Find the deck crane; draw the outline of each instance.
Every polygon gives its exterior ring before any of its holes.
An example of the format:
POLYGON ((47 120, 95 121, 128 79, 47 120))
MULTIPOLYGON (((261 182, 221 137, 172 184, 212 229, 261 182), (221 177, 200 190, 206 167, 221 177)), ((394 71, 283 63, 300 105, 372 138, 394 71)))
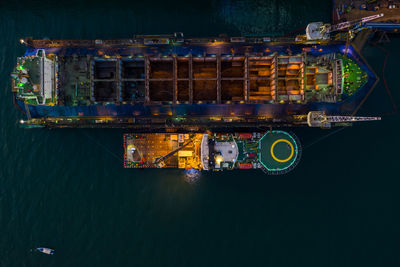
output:
POLYGON ((346 123, 350 123, 368 121, 376 121, 381 120, 381 117, 371 117, 349 116, 344 116, 340 115, 338 116, 328 115, 323 111, 310 111, 307 116, 307 120, 306 122, 310 128, 311 127, 330 128, 336 124, 346 123))
POLYGON ((195 137, 191 137, 186 143, 174 150, 165 155, 160 157, 155 160, 153 164, 157 166, 158 167, 167 159, 175 154, 179 151, 186 147, 194 141, 195 137))
POLYGON ((327 28, 327 33, 335 32, 337 31, 341 31, 348 28, 352 28, 358 25, 359 24, 363 24, 369 21, 370 21, 383 17, 384 15, 385 14, 381 13, 379 14, 378 14, 362 18, 357 20, 349 21, 333 25, 327 28))
POLYGON ((330 34, 336 32, 343 31, 348 29, 350 36, 350 40, 353 35, 353 29, 357 29, 363 25, 367 22, 383 17, 385 15, 382 13, 378 14, 351 21, 343 22, 335 25, 325 24, 321 22, 314 22, 309 24, 306 28, 306 36, 308 41, 329 40, 330 38, 330 34))

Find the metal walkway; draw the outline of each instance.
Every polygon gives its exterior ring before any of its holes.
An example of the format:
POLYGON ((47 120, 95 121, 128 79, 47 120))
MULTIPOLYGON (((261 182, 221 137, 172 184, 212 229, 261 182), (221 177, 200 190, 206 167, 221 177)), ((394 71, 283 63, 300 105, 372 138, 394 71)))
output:
POLYGON ((383 31, 395 31, 400 30, 400 23, 387 23, 371 22, 367 22, 363 27, 371 29, 375 29, 383 31))

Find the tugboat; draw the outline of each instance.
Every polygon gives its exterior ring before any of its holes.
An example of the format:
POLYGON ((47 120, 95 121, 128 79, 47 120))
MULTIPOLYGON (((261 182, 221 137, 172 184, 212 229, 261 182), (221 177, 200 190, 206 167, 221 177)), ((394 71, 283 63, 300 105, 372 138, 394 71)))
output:
POLYGON ((37 251, 42 253, 50 255, 54 255, 55 251, 56 250, 48 248, 40 247, 35 249, 37 250, 37 251))

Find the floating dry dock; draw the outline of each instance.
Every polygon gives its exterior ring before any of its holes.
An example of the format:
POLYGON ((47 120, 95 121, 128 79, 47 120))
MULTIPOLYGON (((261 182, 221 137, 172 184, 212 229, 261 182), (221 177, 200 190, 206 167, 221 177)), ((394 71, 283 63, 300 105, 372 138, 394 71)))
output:
MULTIPOLYGON (((28 46, 25 56, 19 58, 12 74, 12 88, 16 105, 26 114, 27 120, 21 121, 24 126, 67 127, 107 127, 130 128, 134 131, 163 131, 173 129, 177 131, 204 131, 208 129, 224 129, 232 131, 250 127, 287 126, 312 125, 306 121, 309 112, 321 112, 327 116, 352 114, 360 102, 375 83, 377 78, 351 45, 347 46, 342 42, 323 40, 310 42, 303 38, 236 37, 200 38, 185 38, 180 34, 164 36, 136 36, 132 39, 110 40, 33 40, 28 38, 20 41, 28 46)), ((349 125, 353 120, 346 120, 323 125, 349 125)))
POLYGON ((281 174, 286 173, 294 168, 300 159, 301 155, 301 149, 300 144, 295 135, 282 131, 269 131, 263 134, 259 133, 224 133, 202 134, 198 133, 194 134, 146 133, 140 133, 124 134, 124 141, 125 152, 124 157, 124 168, 172 168, 206 170, 218 171, 222 170, 245 169, 260 169, 269 174, 281 174))

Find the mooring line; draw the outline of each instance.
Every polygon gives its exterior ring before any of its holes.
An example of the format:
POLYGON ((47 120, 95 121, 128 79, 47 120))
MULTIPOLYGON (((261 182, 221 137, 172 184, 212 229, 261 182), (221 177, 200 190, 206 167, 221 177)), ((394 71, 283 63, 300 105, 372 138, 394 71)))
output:
POLYGON ((123 162, 123 160, 121 158, 111 151, 106 147, 102 144, 86 133, 87 132, 82 131, 83 134, 90 139, 96 144, 102 148, 111 155, 120 161, 123 162))
POLYGON ((321 137, 316 140, 305 146, 304 147, 303 149, 305 149, 323 140, 328 137, 341 131, 346 128, 348 127, 341 127, 341 128, 334 130, 334 131, 327 134, 321 137))
POLYGON ((381 46, 380 46, 374 42, 369 42, 373 45, 385 53, 385 57, 384 62, 382 69, 382 77, 384 84, 385 89, 387 94, 388 95, 392 105, 393 109, 394 110, 390 113, 386 113, 381 116, 391 116, 397 114, 397 106, 393 98, 390 90, 387 84, 385 76, 385 72, 386 64, 390 54, 390 52, 381 46))

